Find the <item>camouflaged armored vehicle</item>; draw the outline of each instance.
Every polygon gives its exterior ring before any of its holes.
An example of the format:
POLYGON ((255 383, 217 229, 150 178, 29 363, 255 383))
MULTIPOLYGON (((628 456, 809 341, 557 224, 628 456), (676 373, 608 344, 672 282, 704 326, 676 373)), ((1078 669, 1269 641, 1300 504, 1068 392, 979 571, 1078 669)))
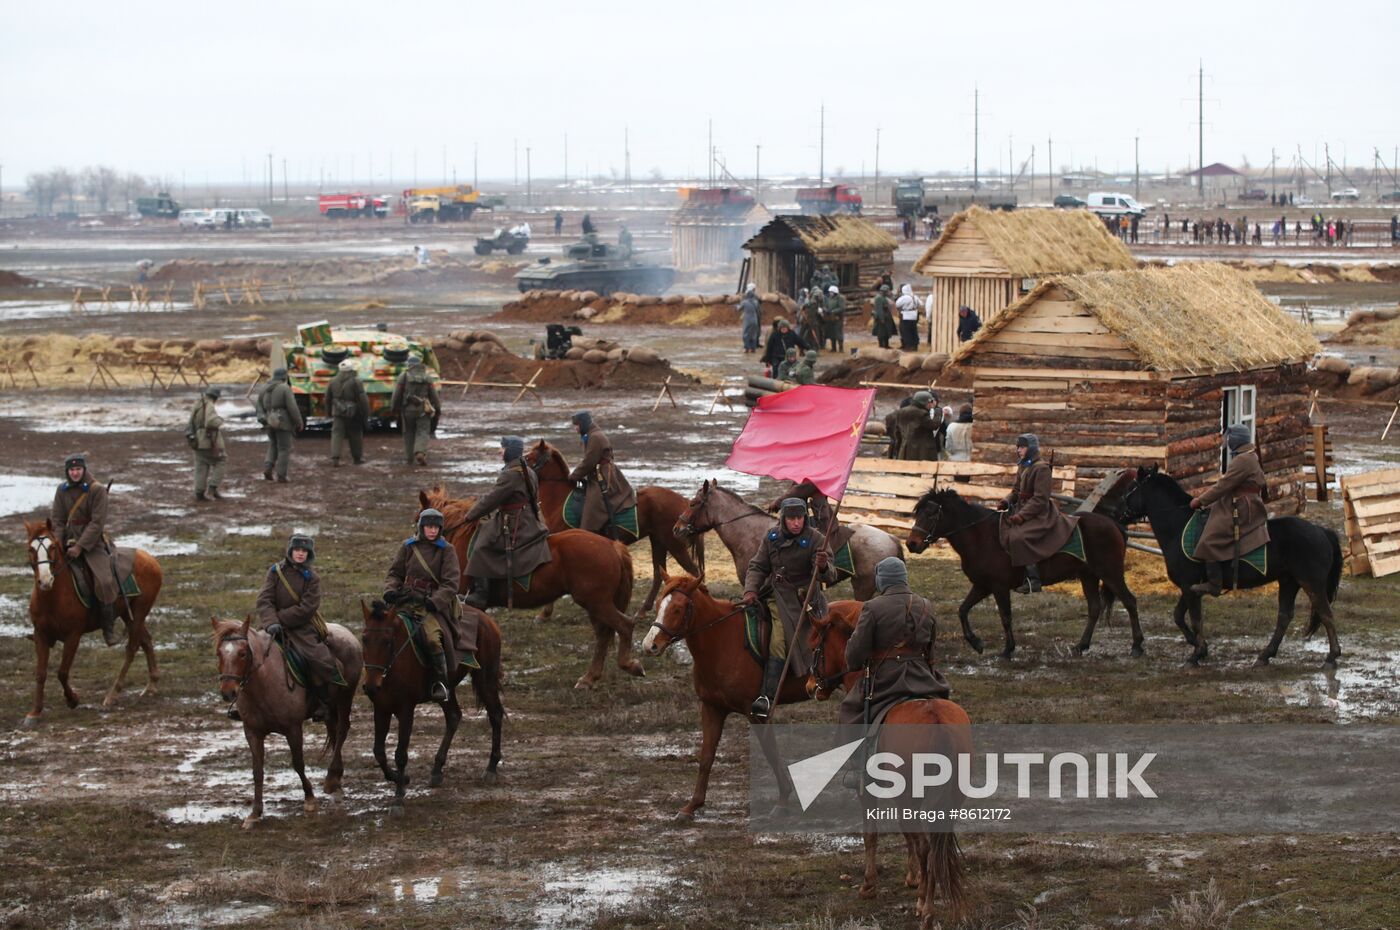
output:
POLYGON ((303 416, 308 422, 331 418, 326 403, 326 391, 342 360, 349 358, 355 362, 357 374, 365 388, 369 403, 371 428, 388 428, 391 419, 389 411, 394 386, 410 355, 415 353, 435 373, 440 375, 440 363, 430 346, 388 332, 382 323, 378 328, 333 329, 327 320, 298 326, 298 342, 286 348, 274 342, 271 361, 276 368, 280 356, 288 372, 289 382, 303 416))
POLYGON ((602 242, 595 232, 566 247, 562 262, 545 257, 514 275, 521 293, 536 289, 557 290, 590 290, 605 296, 618 291, 659 296, 675 282, 676 270, 670 267, 643 263, 632 249, 602 242))

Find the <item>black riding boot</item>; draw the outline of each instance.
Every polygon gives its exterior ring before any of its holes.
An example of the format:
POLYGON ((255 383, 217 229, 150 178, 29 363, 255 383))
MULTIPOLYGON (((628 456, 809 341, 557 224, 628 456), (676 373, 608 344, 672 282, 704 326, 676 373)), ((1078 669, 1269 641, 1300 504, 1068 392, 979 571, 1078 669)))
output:
POLYGON ((100 617, 101 629, 105 644, 110 647, 118 644, 119 640, 115 633, 116 613, 116 604, 100 604, 100 617))
POLYGON ((1015 589, 1018 593, 1027 594, 1036 593, 1042 590, 1041 580, 1038 574, 1037 566, 1033 563, 1024 567, 1025 575, 1025 580, 1022 585, 1015 589))
POLYGON ((327 716, 329 701, 327 686, 319 684, 308 685, 308 709, 309 719, 318 723, 324 722, 327 716))
POLYGON ((766 720, 770 716, 776 699, 779 682, 785 663, 783 658, 769 657, 766 661, 760 695, 753 703, 751 707, 751 716, 758 720, 766 720))
POLYGON ((1205 566, 1206 570, 1207 580, 1191 586, 1191 592, 1199 594, 1208 594, 1214 597, 1219 597, 1222 592, 1222 563, 1214 561, 1208 561, 1205 566))
POLYGON ((446 657, 444 652, 434 652, 431 656, 433 681, 430 692, 431 699, 439 703, 447 702, 449 696, 446 657))
POLYGON ((484 611, 488 606, 487 586, 489 585, 489 579, 480 579, 468 577, 468 592, 463 598, 463 602, 468 605, 484 611))

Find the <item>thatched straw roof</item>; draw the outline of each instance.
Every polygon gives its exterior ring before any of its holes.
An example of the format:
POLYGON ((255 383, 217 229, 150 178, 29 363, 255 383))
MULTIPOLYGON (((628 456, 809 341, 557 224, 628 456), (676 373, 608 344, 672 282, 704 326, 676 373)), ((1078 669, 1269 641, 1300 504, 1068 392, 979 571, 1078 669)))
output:
POLYGON ((925 269, 935 263, 938 252, 965 223, 985 239, 996 258, 1009 270, 1010 276, 1039 278, 1048 275, 1134 269, 1138 265, 1123 243, 1109 233, 1102 220, 1087 210, 1033 209, 1010 211, 990 211, 974 206, 951 217, 939 238, 913 266, 916 273, 933 273, 925 269))
POLYGON ((810 216, 806 215, 782 215, 776 217, 744 245, 745 249, 794 247, 799 246, 819 257, 825 254, 857 252, 893 252, 899 244, 894 237, 859 217, 847 215, 810 216))
POLYGON ((1049 290, 1058 288, 1121 339, 1139 356, 1145 370, 1194 373, 1227 370, 1247 370, 1309 359, 1322 348, 1307 328, 1266 298, 1240 272, 1215 262, 1117 272, 1100 272, 1047 279, 991 321, 953 357, 954 363, 970 357, 1049 290))

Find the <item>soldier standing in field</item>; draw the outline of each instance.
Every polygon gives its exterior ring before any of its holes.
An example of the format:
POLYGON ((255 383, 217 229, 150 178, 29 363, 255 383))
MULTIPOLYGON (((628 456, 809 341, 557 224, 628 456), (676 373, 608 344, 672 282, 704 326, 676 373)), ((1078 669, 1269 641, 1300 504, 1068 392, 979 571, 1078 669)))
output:
POLYGON ((844 322, 846 310, 846 302, 835 283, 827 287, 827 296, 824 309, 823 336, 823 348, 828 340, 834 352, 844 353, 844 322))
POLYGON ((271 379, 257 395, 255 407, 259 423, 263 426, 268 438, 268 444, 264 465, 264 479, 270 481, 274 480, 274 469, 277 482, 287 483, 294 433, 303 430, 304 423, 293 392, 288 382, 287 368, 278 368, 273 371, 271 379))
POLYGON ((353 463, 357 465, 363 464, 363 433, 369 414, 369 407, 367 395, 356 370, 356 361, 352 358, 346 358, 339 363, 337 373, 328 386, 326 397, 327 410, 332 417, 331 460, 333 467, 339 467, 344 444, 348 441, 353 463))
POLYGON ((441 408, 440 397, 431 371, 421 360, 416 354, 408 357, 405 370, 399 375, 391 400, 390 415, 398 418, 404 441, 405 463, 423 466, 427 464, 426 454, 437 415, 441 408))
POLYGON ((216 402, 221 396, 221 389, 210 387, 201 394, 190 416, 187 426, 186 437, 194 452, 195 468, 194 473, 195 497, 197 501, 222 499, 217 489, 222 482, 227 461, 226 446, 222 431, 223 418, 217 413, 216 402))

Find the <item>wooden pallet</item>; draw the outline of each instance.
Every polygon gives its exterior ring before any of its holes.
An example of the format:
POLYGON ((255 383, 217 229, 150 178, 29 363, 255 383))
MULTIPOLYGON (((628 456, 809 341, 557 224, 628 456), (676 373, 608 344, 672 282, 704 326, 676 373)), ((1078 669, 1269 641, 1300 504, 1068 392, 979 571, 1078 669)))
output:
MULTIPOLYGON (((850 522, 866 523, 896 534, 906 533, 912 526, 912 515, 915 504, 932 486, 952 487, 962 496, 984 504, 1005 498, 1014 483, 1017 466, 982 463, 942 461, 907 461, 865 457, 857 457, 842 503, 842 517, 850 522), (957 482, 955 478, 967 478, 967 483, 957 482)), ((1077 473, 1075 466, 1054 466, 1052 470, 1054 492, 1073 495, 1077 473)))
POLYGON ((1380 577, 1400 570, 1400 467, 1369 472, 1341 479, 1347 538, 1347 566, 1350 573, 1356 575, 1369 573, 1374 577, 1380 577))

